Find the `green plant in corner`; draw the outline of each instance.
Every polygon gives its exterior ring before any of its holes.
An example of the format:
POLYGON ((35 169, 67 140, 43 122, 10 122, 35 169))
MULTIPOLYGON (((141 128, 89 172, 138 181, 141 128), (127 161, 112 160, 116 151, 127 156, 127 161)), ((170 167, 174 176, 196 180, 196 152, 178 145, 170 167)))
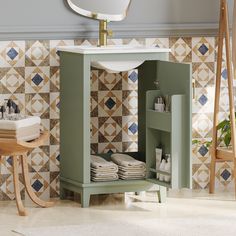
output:
MULTIPOLYGON (((230 146, 231 140, 231 130, 230 117, 229 115, 228 119, 223 120, 223 121, 218 124, 217 129, 220 135, 219 136, 218 141, 218 145, 222 144, 228 148, 230 146)), ((207 141, 203 143, 208 149, 211 146, 212 142, 213 141, 207 141)), ((197 144, 202 144, 202 142, 198 140, 193 140, 192 144, 199 145, 197 144)), ((236 116, 236 113, 235 114, 236 116)))

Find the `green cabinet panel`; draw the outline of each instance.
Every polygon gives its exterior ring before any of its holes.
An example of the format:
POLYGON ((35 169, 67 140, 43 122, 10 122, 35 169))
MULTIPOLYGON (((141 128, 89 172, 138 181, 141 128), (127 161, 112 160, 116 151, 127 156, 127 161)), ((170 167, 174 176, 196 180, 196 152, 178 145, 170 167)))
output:
POLYGON ((60 51, 60 81, 61 85, 60 118, 60 133, 61 139, 60 143, 61 163, 61 198, 65 197, 66 190, 77 192, 81 194, 81 199, 82 207, 89 206, 90 195, 95 194, 125 192, 135 191, 136 192, 152 190, 158 191, 159 201, 163 201, 166 194, 165 188, 174 186, 185 187, 189 187, 191 182, 191 155, 190 151, 191 133, 191 69, 189 65, 168 62, 168 53, 135 53, 127 54, 123 53, 115 54, 83 54, 70 52, 60 51), (138 121, 139 125, 138 148, 138 156, 142 156, 148 167, 148 175, 146 180, 128 181, 121 180, 112 182, 96 183, 90 181, 90 83, 91 61, 109 61, 142 60, 146 62, 138 68, 139 74, 138 99, 138 121), (154 179, 152 170, 156 168, 153 163, 153 153, 157 144, 161 140, 165 140, 167 150, 169 149, 176 156, 173 160, 173 175, 178 177, 172 180, 171 186, 165 183, 160 183, 154 179), (152 107, 145 107, 151 104, 152 96, 158 93, 164 94, 169 93, 173 95, 176 94, 173 104, 177 101, 176 107, 181 107, 184 115, 180 117, 173 117, 173 114, 158 114, 152 111, 152 107), (179 119, 183 119, 186 132, 178 133, 179 131, 173 123, 175 118, 179 124, 179 119), (146 96, 148 90, 156 89, 154 83, 157 79, 160 83, 161 91, 156 91, 148 96, 146 96), (181 138, 181 142, 176 143, 176 139, 181 138), (180 144, 181 148, 175 147, 180 144), (179 150, 175 153, 173 150, 179 150), (146 102, 149 98, 150 102, 146 102))

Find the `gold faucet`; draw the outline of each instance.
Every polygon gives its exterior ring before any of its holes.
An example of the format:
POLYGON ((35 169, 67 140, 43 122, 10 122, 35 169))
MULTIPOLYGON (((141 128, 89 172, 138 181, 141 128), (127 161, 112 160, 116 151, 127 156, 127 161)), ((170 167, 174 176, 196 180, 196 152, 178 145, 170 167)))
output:
POLYGON ((113 34, 113 32, 112 31, 107 29, 107 22, 108 24, 107 20, 100 20, 99 23, 99 46, 107 46, 107 38, 108 36, 112 36, 113 34))

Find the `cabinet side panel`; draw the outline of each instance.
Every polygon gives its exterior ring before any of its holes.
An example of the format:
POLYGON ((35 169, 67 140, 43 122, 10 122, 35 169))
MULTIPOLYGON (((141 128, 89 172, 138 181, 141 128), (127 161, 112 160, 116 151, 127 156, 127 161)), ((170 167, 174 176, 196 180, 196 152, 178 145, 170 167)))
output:
POLYGON ((85 158, 89 159, 90 147, 89 132, 90 116, 89 111, 90 79, 90 68, 87 68, 89 72, 85 72, 85 65, 83 55, 61 52, 60 55, 61 66, 60 71, 61 86, 60 97, 60 135, 61 139, 60 142, 61 164, 61 176, 65 178, 83 183, 89 181, 89 177, 88 173, 85 173, 85 165, 89 165, 88 164, 85 158))
POLYGON ((149 90, 153 90, 155 89, 155 85, 154 83, 157 77, 157 61, 146 61, 144 64, 139 67, 138 76, 139 76, 138 85, 138 128, 139 126, 138 133, 138 151, 142 153, 145 153, 146 145, 146 116, 146 92, 149 90))
POLYGON ((191 148, 192 144, 192 85, 191 68, 191 64, 185 64, 159 61, 157 71, 157 78, 159 82, 161 91, 163 95, 168 94, 170 95, 181 94, 185 95, 186 98, 184 102, 183 107, 182 122, 184 122, 184 128, 183 133, 184 141, 184 153, 181 159, 181 167, 183 175, 181 179, 182 179, 182 187, 186 187, 191 188, 192 184, 192 152, 191 148))

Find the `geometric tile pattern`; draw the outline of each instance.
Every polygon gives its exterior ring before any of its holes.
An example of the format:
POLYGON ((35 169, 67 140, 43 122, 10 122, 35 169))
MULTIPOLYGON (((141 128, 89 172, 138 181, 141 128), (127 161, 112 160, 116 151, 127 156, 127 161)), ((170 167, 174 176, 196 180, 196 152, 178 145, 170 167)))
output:
MULTIPOLYGON (((31 152, 28 158, 28 163, 30 168, 31 184, 38 196, 45 198, 59 196, 60 157, 59 149, 60 141, 60 73, 59 68, 60 60, 55 47, 70 45, 96 45, 98 40, 79 40, 45 40, 23 41, 0 41, 0 101, 11 98, 18 104, 21 110, 27 114, 41 116, 43 127, 50 131, 50 139, 46 145, 31 152)), ((110 74, 102 70, 92 69, 91 74, 91 153, 136 151, 138 134, 137 101, 138 75, 136 70, 114 74, 110 74)), ((196 82, 196 97, 193 103, 193 138, 202 141, 210 140, 212 129, 212 119, 216 65, 216 39, 212 37, 172 37, 168 38, 126 39, 108 39, 110 45, 117 44, 150 45, 162 48, 167 47, 171 48, 170 61, 177 62, 191 63, 193 68, 192 75, 196 82)), ((210 156, 208 148, 203 145, 193 146, 193 188, 207 188, 209 184, 209 172, 210 156)), ((0 200, 13 199, 12 161, 9 156, 1 160, 0 171, 0 200)), ((216 184, 219 189, 231 188, 232 184, 232 165, 227 163, 217 164, 216 184)), ((228 116, 227 81, 227 71, 223 63, 222 74, 222 100, 220 110, 220 120, 228 116)), ((24 188, 21 184, 22 195, 24 195, 24 188)))

